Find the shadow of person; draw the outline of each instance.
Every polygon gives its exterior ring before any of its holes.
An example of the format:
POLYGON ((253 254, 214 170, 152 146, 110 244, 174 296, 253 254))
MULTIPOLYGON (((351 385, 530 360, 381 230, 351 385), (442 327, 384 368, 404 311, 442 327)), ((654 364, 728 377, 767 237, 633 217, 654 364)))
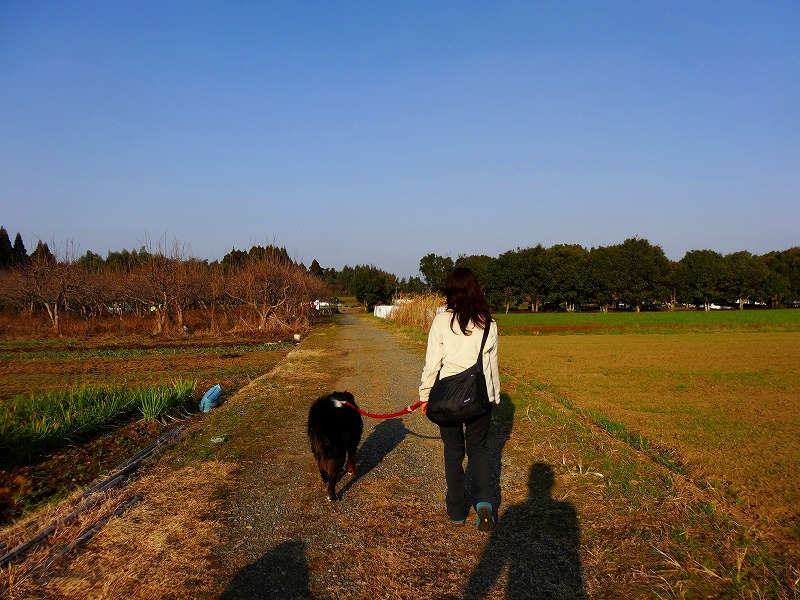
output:
POLYGON ((356 472, 339 491, 340 498, 348 490, 362 477, 368 473, 379 464, 398 446, 409 432, 400 417, 381 421, 373 430, 357 451, 357 465, 356 472))
MULTIPOLYGON (((501 393, 501 403, 493 408, 487 444, 489 452, 489 465, 491 481, 495 487, 496 496, 493 506, 495 514, 502 503, 502 453, 506 442, 510 439, 513 428, 515 408, 513 401, 506 393, 501 393)), ((468 468, 465 472, 465 484, 469 490, 472 486, 472 477, 471 472, 468 468)))
POLYGON ((305 556, 305 546, 303 542, 293 540, 282 543, 240 571, 231 581, 220 597, 223 600, 268 599, 279 598, 289 600, 296 600, 312 598, 309 587, 310 575, 305 556))
POLYGON ((464 597, 468 599, 482 598, 499 580, 502 573, 507 566, 506 600, 533 600, 582 599, 586 598, 579 552, 580 531, 575 508, 570 503, 554 500, 551 495, 555 477, 551 467, 543 463, 535 463, 529 471, 529 496, 527 501, 510 506, 503 514, 466 586, 464 597))
POLYGON ((506 442, 510 439, 513 428, 515 408, 514 404, 508 395, 501 392, 501 403, 493 410, 492 423, 488 442, 490 450, 490 472, 493 481, 497 482, 497 499, 495 511, 502 505, 502 453, 506 442))

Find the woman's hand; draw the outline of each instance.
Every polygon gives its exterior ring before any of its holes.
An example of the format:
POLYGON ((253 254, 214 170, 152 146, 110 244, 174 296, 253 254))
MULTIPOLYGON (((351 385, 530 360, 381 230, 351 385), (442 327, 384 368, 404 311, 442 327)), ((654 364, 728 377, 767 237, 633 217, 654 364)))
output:
POLYGON ((421 411, 423 415, 426 415, 427 413, 428 402, 426 401, 427 402, 423 402, 421 406, 421 411))

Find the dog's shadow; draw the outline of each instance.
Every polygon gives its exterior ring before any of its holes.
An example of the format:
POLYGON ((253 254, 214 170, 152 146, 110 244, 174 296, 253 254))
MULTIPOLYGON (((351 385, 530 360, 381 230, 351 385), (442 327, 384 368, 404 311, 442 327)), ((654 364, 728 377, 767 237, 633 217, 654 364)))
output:
POLYGON ((396 448, 409 432, 401 418, 393 418, 379 423, 373 430, 357 451, 357 467, 356 472, 341 489, 338 494, 340 498, 361 478, 382 462, 384 458, 396 448))

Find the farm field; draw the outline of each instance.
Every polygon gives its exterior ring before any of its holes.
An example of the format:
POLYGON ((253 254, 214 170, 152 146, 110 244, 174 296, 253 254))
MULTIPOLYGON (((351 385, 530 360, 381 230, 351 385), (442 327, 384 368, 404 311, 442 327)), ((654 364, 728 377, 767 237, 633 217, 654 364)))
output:
POLYGON ((623 311, 619 312, 541 313, 519 312, 506 314, 500 313, 494 315, 504 333, 509 334, 527 335, 617 333, 675 333, 725 331, 800 331, 800 310, 792 309, 777 310, 716 310, 707 312, 690 310, 646 312, 639 313, 623 311))
MULTIPOLYGON (((136 506, 49 574, 18 586, 19 575, 48 555, 45 547, 9 571, 4 585, 21 598, 49 595, 70 598, 98 597, 101 585, 131 597, 218 597, 224 587, 238 597, 253 597, 268 580, 287 597, 375 597, 375 589, 391 591, 394 596, 422 597, 759 598, 797 598, 799 538, 773 516, 763 515, 717 482, 702 479, 672 445, 662 449, 632 428, 596 409, 580 408, 570 377, 548 379, 548 372, 531 369, 531 362, 558 362, 557 348, 546 343, 561 341, 566 349, 588 341, 609 342, 612 353, 625 346, 624 340, 656 343, 660 340, 774 335, 748 332, 681 333, 670 335, 505 335, 501 326, 501 372, 504 398, 495 414, 490 441, 501 487, 500 526, 489 539, 471 527, 455 532, 444 514, 431 509, 431 498, 445 502, 440 479, 428 476, 441 468, 436 434, 422 414, 374 423, 358 453, 368 476, 348 483, 346 501, 332 505, 322 497, 316 465, 310 460, 304 429, 307 401, 322 389, 350 389, 354 385, 367 406, 382 410, 399 407, 414 390, 424 350, 425 332, 366 316, 341 315, 316 331, 292 353, 285 355, 272 375, 242 389, 219 410, 192 420, 193 435, 167 451, 154 469, 117 492, 104 509, 110 512, 127 496, 145 493, 145 503, 136 506), (441 581, 436 567, 446 555, 450 561, 449 580, 441 581), (229 443, 214 445, 211 435, 232 434, 229 443), (506 564, 509 579, 494 580, 506 564), (288 538, 298 555, 283 552, 288 538), (241 540, 254 545, 243 555, 241 540), (479 591, 497 581, 489 595, 479 591), (586 596, 571 592, 585 587, 586 596)), ((30 521, 22 519, 8 540, 19 540, 30 521)), ((56 548, 73 539, 65 530, 53 544, 56 548)), ((38 513, 40 526, 49 522, 50 507, 38 513)), ((631 375, 647 382, 641 367, 631 375)), ((598 363, 608 353, 600 344, 598 363)))
POLYGON ((739 314, 670 313, 606 315, 497 315, 501 333, 501 372, 551 393, 564 406, 592 420, 703 487, 712 488, 719 497, 749 515, 764 531, 776 533, 796 547, 800 544, 800 487, 796 475, 800 469, 800 342, 796 311, 762 311, 739 314), (636 317, 643 317, 636 333, 622 333, 622 328, 636 328, 636 317), (640 334, 646 327, 671 333, 640 334))
MULTIPOLYGON (((78 388, 132 388, 155 385, 170 385, 179 380, 195 382, 196 402, 211 385, 220 384, 224 398, 269 370, 285 356, 292 345, 247 339, 225 341, 197 340, 160 341, 143 338, 112 344, 89 340, 21 341, 0 341, 0 407, 14 398, 78 388)), ((21 460, 0 448, 0 523, 5 523, 44 503, 64 496, 74 489, 91 481, 147 445, 175 423, 134 421, 114 423, 66 447, 21 460)))

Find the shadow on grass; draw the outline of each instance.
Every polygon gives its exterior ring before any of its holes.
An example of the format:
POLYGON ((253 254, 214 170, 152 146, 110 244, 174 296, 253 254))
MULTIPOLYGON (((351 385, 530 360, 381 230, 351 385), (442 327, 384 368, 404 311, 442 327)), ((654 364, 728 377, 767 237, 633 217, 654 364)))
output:
POLYGON ((387 420, 381 421, 373 430, 357 452, 358 464, 356 473, 342 488, 338 494, 340 498, 361 478, 382 462, 384 458, 396 448, 409 432, 401 418, 394 418, 387 420))
MULTIPOLYGON (((487 444, 489 451, 489 464, 491 480, 495 486, 496 497, 493 507, 496 514, 502 503, 502 489, 501 485, 502 465, 502 453, 506 442, 510 439, 513 428, 514 421, 515 407, 510 397, 506 394, 501 392, 501 403, 493 408, 487 444)), ((465 484, 470 491, 472 484, 472 476, 468 467, 465 471, 465 484)))
POLYGON ((288 541, 279 545, 237 573, 221 596, 221 600, 254 599, 270 599, 279 598, 289 600, 310 598, 310 575, 305 556, 305 544, 299 541, 288 541))
POLYGON ((514 424, 515 405, 507 394, 501 392, 501 402, 494 410, 492 426, 490 430, 488 443, 490 459, 490 472, 493 481, 497 482, 497 500, 494 514, 502 503, 502 488, 501 484, 502 466, 502 453, 505 445, 511 436, 514 424))
POLYGON ((507 566, 507 580, 505 599, 510 600, 529 600, 586 599, 587 595, 584 586, 579 550, 580 529, 575 508, 569 503, 555 500, 551 494, 555 479, 552 467, 544 463, 535 463, 529 471, 529 495, 526 501, 508 507, 500 518, 497 526, 485 548, 479 563, 469 578, 464 599, 483 598, 494 586, 507 566))

